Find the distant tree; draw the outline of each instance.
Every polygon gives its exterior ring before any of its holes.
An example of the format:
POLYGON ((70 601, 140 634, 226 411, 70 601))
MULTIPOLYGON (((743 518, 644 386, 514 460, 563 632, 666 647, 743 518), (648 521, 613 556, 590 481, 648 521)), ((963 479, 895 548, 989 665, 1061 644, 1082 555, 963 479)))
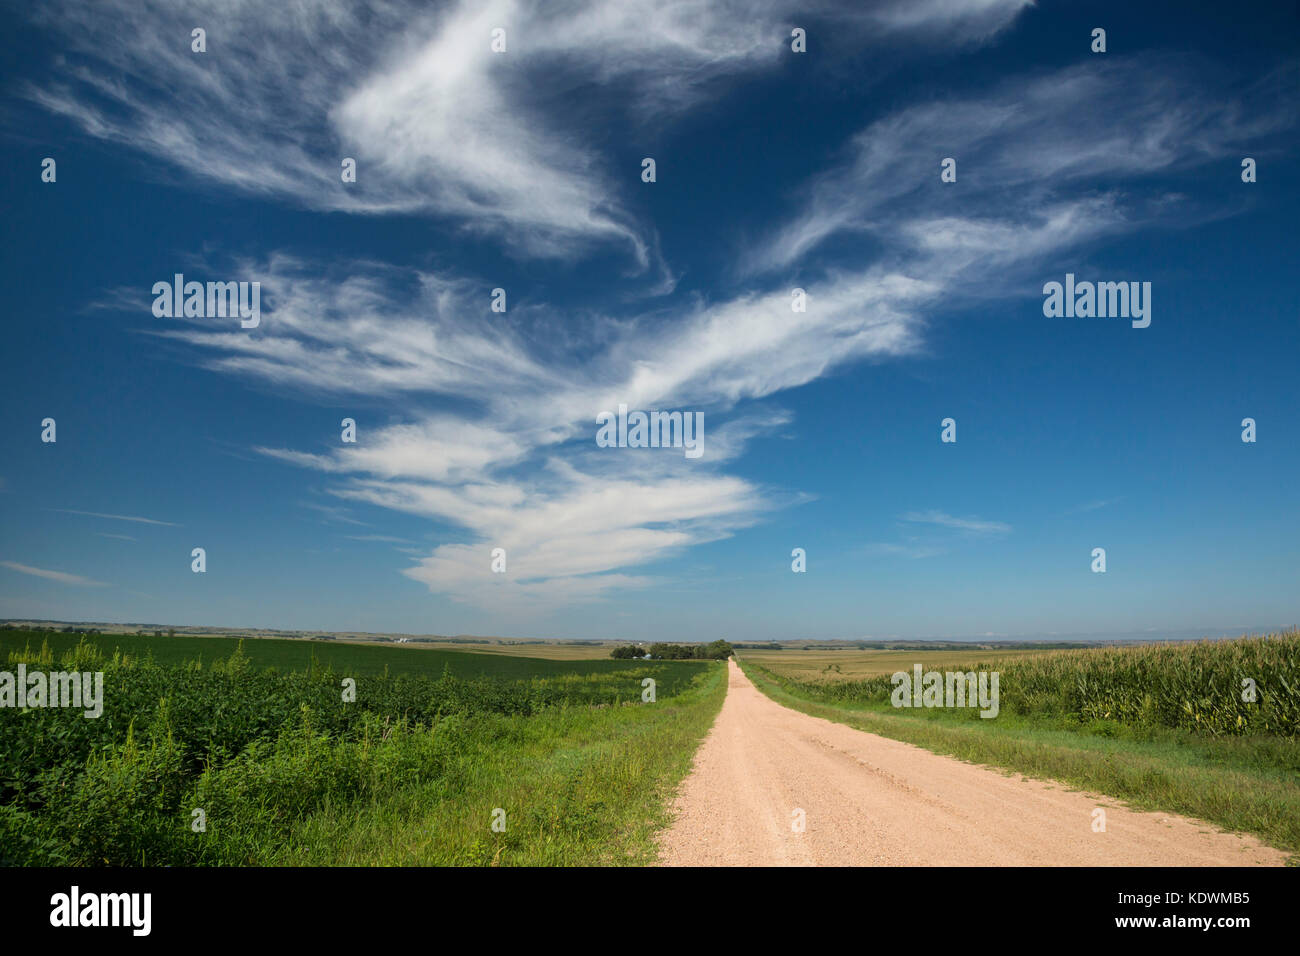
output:
POLYGON ((652 644, 649 649, 650 655, 656 659, 674 660, 691 659, 725 659, 731 656, 733 650, 731 645, 725 641, 720 640, 705 644, 685 645, 661 643, 652 644))
POLYGON ((706 652, 705 656, 710 659, 724 660, 731 657, 733 653, 733 648, 731 644, 724 640, 720 639, 712 642, 706 646, 706 652))
POLYGON ((661 642, 652 643, 647 647, 636 645, 620 645, 611 650, 610 657, 616 659, 634 659, 646 657, 657 660, 725 660, 733 655, 733 646, 725 640, 717 640, 710 643, 686 645, 661 642))

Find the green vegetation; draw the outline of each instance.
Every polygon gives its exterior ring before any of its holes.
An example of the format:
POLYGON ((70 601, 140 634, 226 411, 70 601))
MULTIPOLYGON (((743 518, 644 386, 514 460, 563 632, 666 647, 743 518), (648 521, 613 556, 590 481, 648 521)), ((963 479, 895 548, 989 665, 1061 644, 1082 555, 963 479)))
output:
POLYGON ((786 706, 949 755, 1110 795, 1143 809, 1161 809, 1207 820, 1230 830, 1249 832, 1280 848, 1300 853, 1300 631, 1267 637, 1057 652, 1046 656, 945 666, 942 652, 915 656, 925 670, 1000 671, 1000 713, 996 719, 979 718, 976 708, 892 708, 889 699, 893 686, 888 676, 856 680, 802 680, 781 675, 745 657, 739 662, 758 688, 786 706), (1255 681, 1256 701, 1242 700, 1244 678, 1255 681))
MULTIPOLYGON (((999 671, 1001 712, 1080 725, 1103 721, 1134 728, 1180 728, 1211 735, 1300 735, 1300 631, 1272 637, 1068 651, 1022 659, 949 661, 948 656, 933 658, 937 663, 922 665, 928 670, 999 671), (1243 692, 1243 680, 1255 682, 1254 699, 1247 700, 1243 692)), ((894 687, 888 674, 862 680, 806 681, 784 676, 783 685, 795 694, 826 702, 888 703, 894 687)), ((898 669, 910 670, 916 659, 898 663, 898 669)))
MULTIPOLYGON (((407 645, 342 643, 337 641, 268 638, 244 641, 244 652, 253 668, 309 672, 326 667, 351 675, 377 675, 386 672, 439 677, 448 668, 454 676, 524 679, 536 676, 571 675, 618 671, 619 666, 607 660, 538 658, 512 654, 490 654, 407 645)), ((150 657, 159 664, 177 664, 228 658, 237 642, 229 637, 208 637, 112 634, 88 634, 0 629, 0 660, 9 653, 47 642, 56 655, 67 652, 84 640, 111 656, 115 650, 136 658, 150 657)))
MULTIPOLYGON (((293 641, 223 643, 234 655, 210 664, 198 661, 199 646, 190 646, 191 659, 165 661, 123 653, 119 634, 75 644, 56 662, 47 634, 40 649, 10 650, 6 670, 103 671, 105 708, 97 720, 67 708, 0 708, 0 863, 11 865, 478 864, 644 863, 654 858, 654 834, 665 822, 664 799, 685 772, 725 693, 725 674, 716 664, 532 661, 531 674, 520 675, 516 667, 528 659, 328 644, 317 651, 361 652, 369 658, 345 657, 353 669, 338 667, 339 660, 320 659, 287 674, 264 666, 286 649, 259 645, 302 644, 293 641), (642 679, 656 681, 656 703, 642 703, 642 679), (505 831, 491 829, 495 809, 505 810, 505 831), (344 677, 355 679, 355 701, 345 701, 344 677), (415 673, 394 673, 399 663, 418 661, 415 673), (429 675, 425 659, 439 660, 443 673, 429 675), (107 641, 119 648, 109 657, 101 645, 107 641), (205 829, 193 829, 202 809, 205 829)), ((175 655, 184 644, 214 639, 162 639, 175 655)))
POLYGON ((707 644, 684 645, 663 643, 650 644, 649 649, 634 645, 616 647, 609 655, 615 659, 626 659, 643 658, 648 654, 651 659, 660 660, 725 660, 733 655, 733 646, 724 640, 716 640, 707 644))

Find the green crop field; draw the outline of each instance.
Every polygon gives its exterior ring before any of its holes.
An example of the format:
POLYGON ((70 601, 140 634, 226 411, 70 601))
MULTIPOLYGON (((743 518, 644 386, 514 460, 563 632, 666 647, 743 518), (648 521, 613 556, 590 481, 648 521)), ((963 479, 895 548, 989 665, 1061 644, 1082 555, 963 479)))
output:
POLYGON ((530 641, 514 643, 507 642, 491 643, 463 641, 451 642, 433 641, 429 645, 437 649, 462 651, 467 653, 518 656, 547 660, 575 661, 580 660, 608 660, 613 647, 619 645, 596 641, 577 641, 565 642, 557 641, 535 642, 530 641))
MULTIPOLYGON (((336 671, 359 675, 377 675, 387 669, 395 674, 440 676, 446 668, 457 677, 481 676, 511 678, 618 671, 620 662, 610 660, 608 647, 603 649, 599 659, 586 658, 528 657, 522 645, 516 653, 485 653, 418 646, 269 638, 243 640, 244 653, 254 667, 293 671, 332 666, 336 671)), ((49 631, 0 630, 0 657, 30 647, 37 650, 45 641, 56 655, 66 652, 83 640, 111 655, 116 649, 133 657, 151 656, 156 663, 167 664, 224 659, 230 655, 239 641, 226 637, 163 636, 122 634, 80 634, 49 631)))
POLYGON ((995 719, 981 718, 977 708, 900 708, 891 704, 892 683, 888 674, 836 679, 785 665, 787 651, 764 658, 746 651, 738 661, 758 688, 786 706, 941 753, 1118 797, 1138 807, 1178 812, 1259 836, 1273 845, 1300 855, 1300 631, 1261 637, 1060 651, 1009 658, 995 651, 980 655, 909 651, 894 669, 906 671, 916 662, 926 671, 998 671, 1000 706, 995 719))
POLYGON ((191 638, 6 632, 0 640, 0 670, 103 672, 103 715, 89 720, 79 708, 0 707, 0 865, 457 864, 473 865, 643 863, 653 860, 655 832, 666 822, 664 800, 687 770, 696 745, 711 724, 725 692, 725 664, 688 661, 563 661, 367 645, 191 638), (644 679, 654 679, 656 700, 643 701, 644 679))

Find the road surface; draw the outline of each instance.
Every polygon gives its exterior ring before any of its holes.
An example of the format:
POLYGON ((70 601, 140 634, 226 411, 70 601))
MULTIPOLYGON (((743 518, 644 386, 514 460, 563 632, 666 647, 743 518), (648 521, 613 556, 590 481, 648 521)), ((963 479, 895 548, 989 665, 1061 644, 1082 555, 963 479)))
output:
POLYGON ((835 865, 874 866, 908 865, 1155 866, 1283 865, 1286 855, 1250 837, 1219 832, 1210 824, 1168 814, 1124 810, 1116 799, 1066 790, 1063 785, 1006 775, 783 707, 759 692, 733 661, 729 661, 729 686, 724 704, 674 802, 675 821, 660 839, 660 864, 688 866, 835 865), (1094 809, 1105 809, 1105 832, 1094 832, 1094 809), (805 830, 796 832, 801 810, 805 830))

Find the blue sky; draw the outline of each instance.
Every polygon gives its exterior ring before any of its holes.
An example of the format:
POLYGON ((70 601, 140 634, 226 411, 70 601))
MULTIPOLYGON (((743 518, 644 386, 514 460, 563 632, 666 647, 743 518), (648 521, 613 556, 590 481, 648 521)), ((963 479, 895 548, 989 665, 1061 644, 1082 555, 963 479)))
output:
POLYGON ((310 629, 688 640, 1213 633, 1296 623, 1300 577, 1297 426, 1297 14, 1285 4, 1079 4, 993 0, 857 4, 581 2, 351 5, 318 0, 291 16, 272 5, 127 3, 44 4, 4 34, 4 430, 0 435, 0 616, 310 629), (703 412, 706 451, 596 447, 596 414, 618 407, 703 412), (262 320, 154 317, 152 286, 180 271, 191 281, 259 281, 262 320), (1151 322, 1043 316, 1043 283, 1078 279, 1152 283, 1151 322), (492 548, 506 548, 507 573, 490 571, 492 548), (1242 157, 1257 160, 1258 182, 1242 183, 1242 157), (340 441, 342 418, 357 420, 357 443, 340 441), (957 159, 957 182, 940 182, 943 158, 957 159), (792 548, 807 550, 807 573, 791 572, 792 548), (357 182, 341 182, 342 158, 357 159, 357 182), (807 30, 807 53, 791 51, 792 28, 807 30), (1094 27, 1106 29, 1107 52, 1090 52, 1094 27), (506 289, 507 312, 490 311, 492 289, 506 289), (193 547, 206 549, 207 572, 191 572, 193 547), (192 28, 206 29, 207 52, 191 51, 192 28), (807 290, 807 312, 791 310, 791 289, 807 290), (1258 441, 1240 440, 1244 417, 1257 420, 1258 441), (57 420, 57 442, 40 441, 44 418, 57 420), (939 441, 946 417, 957 420, 957 442, 939 441), (490 50, 493 28, 506 28, 506 52, 490 50), (1106 549, 1107 573, 1091 572, 1095 547, 1106 549), (56 159, 56 182, 41 182, 43 158, 56 159), (642 182, 642 158, 656 159, 656 182, 642 182))

